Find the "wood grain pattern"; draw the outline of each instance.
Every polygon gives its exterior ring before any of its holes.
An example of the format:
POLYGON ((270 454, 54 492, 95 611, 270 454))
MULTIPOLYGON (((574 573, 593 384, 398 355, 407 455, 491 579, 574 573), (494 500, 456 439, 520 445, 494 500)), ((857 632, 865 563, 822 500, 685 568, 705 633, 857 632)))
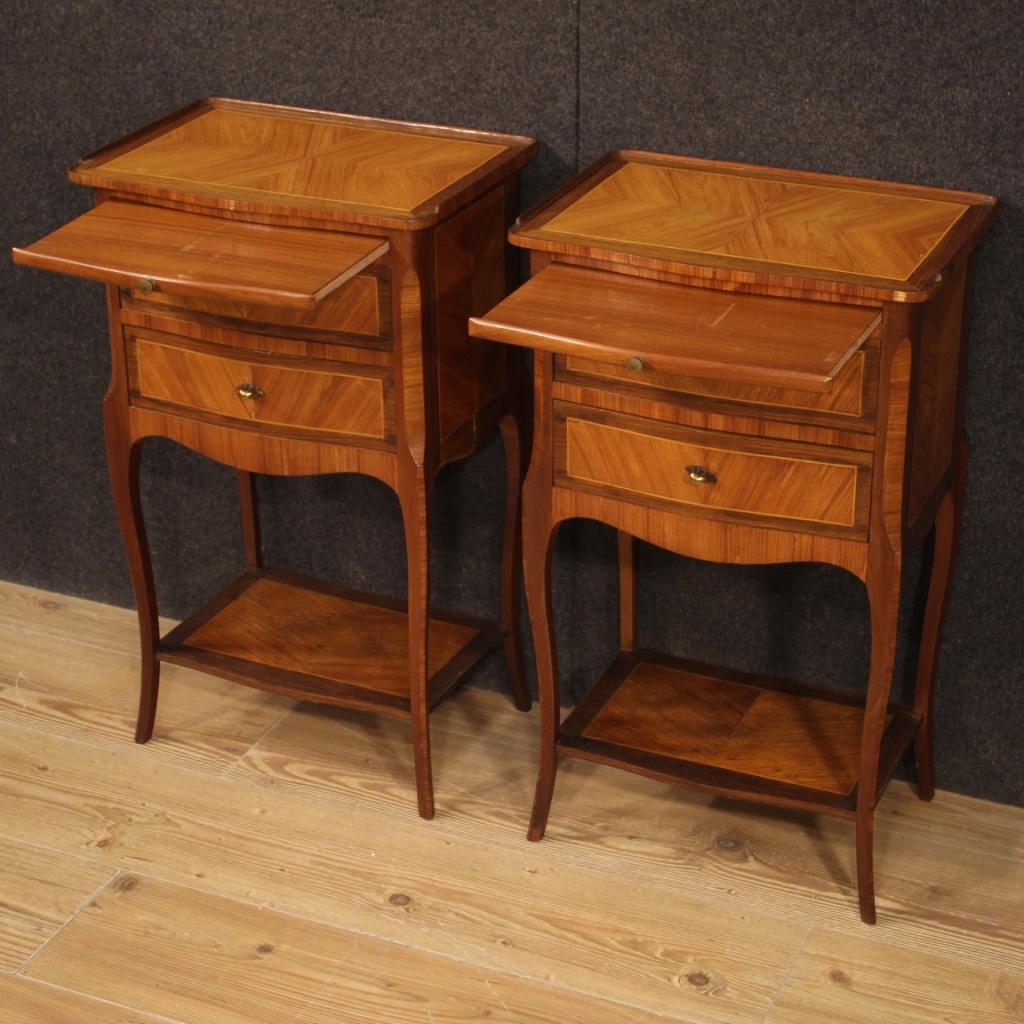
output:
POLYGON ((932 1024, 937 1021, 1015 1024, 1024 1017, 1024 974, 968 967, 954 960, 895 945, 879 945, 859 936, 840 935, 827 930, 815 930, 801 953, 776 1005, 766 1019, 769 1024, 820 1024, 824 1019, 852 1024, 932 1024))
MULTIPOLYGON (((819 410, 840 416, 861 418, 870 415, 871 410, 868 401, 873 384, 871 369, 877 374, 877 356, 872 360, 863 349, 855 352, 833 380, 831 390, 824 394, 795 388, 780 388, 765 384, 749 384, 664 373, 646 367, 634 372, 622 365, 573 356, 564 359, 564 375, 559 373, 560 361, 556 361, 556 378, 592 385, 612 382, 616 385, 670 391, 756 406, 819 410)), ((771 409, 772 414, 778 415, 778 409, 771 409)))
MULTIPOLYGON (((880 923, 869 939, 852 914, 848 823, 706 797, 574 759, 561 766, 563 798, 545 845, 525 847, 520 836, 535 767, 530 756, 537 720, 511 711, 505 696, 473 689, 432 715, 435 767, 446 810, 429 829, 418 826, 408 810, 415 789, 408 768, 406 723, 335 709, 296 708, 224 778, 219 765, 185 771, 158 737, 145 751, 103 738, 100 719, 80 716, 73 742, 0 722, 0 822, 15 840, 48 844, 106 866, 159 875, 186 888, 232 897, 250 906, 258 930, 269 908, 382 941, 398 961, 408 948, 454 966, 464 978, 514 975, 537 990, 540 1020, 562 1020, 566 992, 588 1001, 589 1020, 604 1020, 602 999, 629 1010, 628 1022, 649 1012, 691 1022, 732 1021, 761 1024, 771 1006, 787 1002, 782 984, 808 931, 826 928, 864 943, 856 959, 833 946, 825 956, 854 980, 818 1017, 853 1024, 941 1004, 947 989, 962 1017, 992 1011, 993 974, 1020 975, 1024 960, 1021 811, 941 792, 926 806, 902 783, 893 783, 878 809, 888 825, 879 835, 880 923)), ((72 689, 82 643, 99 634, 111 640, 92 676, 99 686, 105 671, 114 690, 135 664, 132 612, 0 584, 0 622, 53 641, 49 662, 55 683, 62 667, 72 689)), ((107 1004, 71 994, 80 1004, 80 1019, 107 1024, 107 1004)), ((155 986, 142 995, 131 1024, 165 1008, 155 986)), ((164 932, 149 945, 128 932, 143 957, 158 955, 164 932)), ((217 913, 208 915, 201 934, 226 939, 217 913)), ((275 969, 274 954, 252 955, 264 978, 275 969)), ((222 984, 227 1011, 248 1012, 222 984)), ((287 1019, 305 1011, 300 1000, 278 1012, 287 1019)), ((239 701, 262 699, 258 691, 236 688, 239 701)), ((61 1001, 45 1024, 64 1024, 61 1001)), ((383 1008, 378 1020, 401 1024, 383 1008)))
MULTIPOLYGON (((279 570, 261 569, 246 571, 160 640, 156 653, 159 661, 195 668, 246 685, 313 702, 375 710, 405 718, 418 713, 417 697, 404 687, 418 652, 402 641, 410 620, 406 604, 279 570), (279 617, 295 627, 299 650, 294 652, 276 625, 279 617), (274 606, 287 603, 286 612, 281 615, 274 606), (338 647, 339 633, 347 643, 338 647)), ((488 623, 451 613, 430 613, 427 641, 433 636, 436 671, 425 665, 422 703, 425 715, 463 682, 479 661, 502 642, 502 630, 488 623)))
POLYGON ((642 367, 655 372, 828 392, 838 372, 879 323, 879 313, 869 308, 793 302, 685 287, 553 263, 484 315, 470 319, 470 332, 477 336, 598 361, 624 364, 632 357, 641 357, 642 367))
POLYGON ((176 295, 210 297, 227 301, 313 310, 321 299, 383 255, 389 246, 386 240, 362 235, 264 226, 111 199, 28 247, 12 250, 16 263, 130 287, 147 278, 160 290, 176 295))
POLYGON ((223 424, 205 422, 167 412, 131 406, 128 415, 135 438, 158 436, 169 438, 220 463, 249 472, 276 475, 305 475, 323 473, 361 473, 375 477, 392 487, 396 486, 395 456, 391 452, 364 447, 365 441, 358 446, 314 441, 299 431, 293 435, 261 433, 239 428, 227 421, 223 424))
POLYGON ((753 442, 730 435, 670 433, 653 422, 646 431, 641 421, 623 419, 599 422, 569 413, 555 421, 556 479, 568 486, 578 485, 608 487, 626 499, 646 503, 652 499, 708 511, 768 517, 774 520, 798 520, 809 526, 813 524, 864 530, 867 517, 866 489, 858 482, 864 467, 837 459, 834 450, 786 448, 774 444, 769 451, 758 451, 753 442), (699 483, 690 478, 690 466, 714 474, 711 482, 699 483))
POLYGON ((524 214, 513 231, 512 240, 528 248, 667 270, 697 278, 716 279, 900 301, 926 301, 941 283, 940 271, 958 251, 972 249, 995 218, 998 202, 987 195, 629 150, 607 153, 555 194, 524 214))
POLYGON ((0 973, 17 971, 68 921, 88 897, 114 876, 109 867, 5 839, 0 835, 0 966, 0 973))
POLYGON ((193 408, 264 426, 274 426, 384 439, 394 431, 387 429, 386 379, 379 371, 353 366, 346 374, 339 365, 315 364, 308 360, 290 366, 270 361, 256 353, 245 353, 247 358, 238 358, 221 348, 199 348, 172 336, 134 333, 127 338, 129 382, 133 399, 148 399, 183 407, 177 411, 186 416, 193 408), (247 386, 259 389, 255 397, 243 397, 238 388, 247 386))
POLYGON ((507 388, 507 352, 501 345, 468 337, 468 317, 484 313, 503 297, 506 291, 505 244, 505 195, 498 187, 439 227, 434 236, 436 264, 438 269, 436 314, 437 319, 439 428, 442 442, 474 417, 507 388))
POLYGON ((13 1021, 23 1024, 141 1024, 167 1024, 167 1018, 158 1018, 142 1012, 64 990, 57 987, 16 976, 0 976, 0 1003, 13 1021))
POLYGON ((126 291, 122 300, 125 305, 161 312, 201 314, 244 321, 257 324, 356 334, 376 337, 382 333, 385 305, 382 301, 382 274, 374 272, 365 271, 346 281, 318 302, 312 310, 296 309, 278 305, 261 305, 239 302, 229 302, 201 296, 174 296, 174 305, 169 307, 166 299, 159 292, 143 293, 136 287, 126 291))
POLYGON ((401 228, 431 226, 461 201, 466 201, 516 170, 536 155, 537 143, 525 137, 377 119, 217 98, 204 100, 84 160, 69 172, 72 180, 82 184, 237 208, 315 211, 321 218, 337 217, 401 228))
POLYGON ((831 415, 773 408, 754 408, 687 395, 636 387, 624 382, 613 385, 559 371, 556 356, 552 398, 557 402, 673 424, 748 436, 800 442, 871 452, 876 445, 872 426, 865 430, 866 423, 838 423, 831 415))
POLYGON ((731 771, 848 796, 856 782, 863 713, 858 708, 808 696, 763 690, 751 685, 670 667, 639 661, 582 730, 580 735, 623 747, 633 747, 680 760, 695 761, 731 771))
MULTIPOLYGON (((277 1024, 297 1012, 309 1024, 333 1024, 340 1019, 357 1022, 432 1020, 440 1024, 456 1024, 480 1014, 500 1024, 547 1021, 557 1012, 560 1020, 581 1024, 597 1018, 613 1024, 625 1024, 635 1018, 635 1011, 566 993, 539 992, 534 984, 480 969, 468 975, 459 964, 403 949, 397 956, 395 946, 237 902, 128 874, 121 876, 85 910, 59 940, 32 964, 30 976, 45 980, 59 976, 87 992, 131 1002, 158 1002, 164 1012, 197 1024, 277 1024), (127 973, 121 966, 127 957, 137 968, 127 973)), ((666 1021, 660 1013, 651 1020, 666 1021)))

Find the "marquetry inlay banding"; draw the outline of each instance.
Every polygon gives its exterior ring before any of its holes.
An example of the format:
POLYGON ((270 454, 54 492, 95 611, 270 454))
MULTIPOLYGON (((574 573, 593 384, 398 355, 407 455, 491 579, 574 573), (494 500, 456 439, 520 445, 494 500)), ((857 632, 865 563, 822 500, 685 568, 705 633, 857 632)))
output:
POLYGON ((570 417, 565 422, 565 472, 569 478, 686 506, 796 520, 852 528, 857 522, 857 465, 758 453, 672 439, 570 417), (713 484, 694 483, 685 468, 692 465, 708 468, 717 480, 713 484))
POLYGON ((628 161, 540 228, 537 237, 562 237, 602 243, 624 251, 636 246, 684 259, 712 255, 760 263, 861 275, 905 283, 968 208, 967 204, 779 177, 758 176, 753 169, 742 174, 724 170, 706 170, 628 161))
POLYGON ((136 337, 129 345, 132 393, 141 397, 263 425, 324 431, 383 439, 385 435, 384 381, 380 377, 298 369, 262 362, 235 359, 136 337), (257 398, 246 398, 237 391, 241 384, 250 384, 262 394, 257 398))
POLYGON ((220 195, 305 199, 332 205, 352 204, 408 213, 506 149, 502 145, 456 137, 371 128, 217 106, 104 163, 103 177, 128 183, 154 183, 214 190, 220 195))

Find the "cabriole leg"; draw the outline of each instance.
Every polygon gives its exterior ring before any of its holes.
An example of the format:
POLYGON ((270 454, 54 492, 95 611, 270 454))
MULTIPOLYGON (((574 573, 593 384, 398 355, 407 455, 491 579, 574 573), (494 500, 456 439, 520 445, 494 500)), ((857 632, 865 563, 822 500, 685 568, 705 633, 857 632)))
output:
POLYGON ((500 420, 499 427, 504 447, 506 466, 506 498, 503 540, 501 590, 501 626, 505 632, 504 647, 512 697, 515 707, 522 711, 528 711, 532 705, 524 674, 519 609, 519 595, 522 570, 522 539, 521 494, 525 472, 525 453, 528 449, 524 418, 510 412, 500 420))
POLYGON ((139 743, 146 743, 152 736, 158 699, 160 666, 155 654, 159 636, 158 614, 149 548, 145 529, 140 490, 140 465, 143 441, 129 438, 124 417, 115 398, 111 396, 104 401, 104 422, 109 476, 116 514, 129 566, 135 596, 140 628, 140 697, 135 739, 139 743))

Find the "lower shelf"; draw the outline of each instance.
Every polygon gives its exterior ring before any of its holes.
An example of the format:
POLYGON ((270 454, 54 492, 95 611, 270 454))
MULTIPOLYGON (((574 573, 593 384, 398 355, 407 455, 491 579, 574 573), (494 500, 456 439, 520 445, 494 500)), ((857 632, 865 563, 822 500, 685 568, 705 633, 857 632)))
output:
MULTIPOLYGON (((410 714, 407 617, 403 603, 331 585, 301 575, 268 569, 246 572, 160 640, 158 659, 303 700, 377 710, 404 718, 410 714)), ((457 615, 432 613, 428 632, 429 704, 434 707, 502 640, 503 632, 493 624, 457 615)))
MULTIPOLYGON (((811 689, 772 678, 730 672, 642 651, 622 654, 560 727, 559 749, 566 753, 717 793, 850 816, 855 812, 864 702, 855 694, 811 689)), ((877 799, 916 732, 920 720, 909 708, 891 706, 881 750, 877 799)))

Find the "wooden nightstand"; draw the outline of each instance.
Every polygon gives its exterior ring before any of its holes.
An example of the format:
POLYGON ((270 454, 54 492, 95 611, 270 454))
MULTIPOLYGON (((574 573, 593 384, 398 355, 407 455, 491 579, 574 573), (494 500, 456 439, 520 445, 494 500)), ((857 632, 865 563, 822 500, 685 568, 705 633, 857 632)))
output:
POLYGON ((530 839, 544 835, 559 751, 713 792, 855 818, 860 911, 864 921, 874 922, 873 827, 875 805, 900 757, 913 744, 920 797, 933 796, 931 697, 936 654, 958 533, 966 466, 963 424, 963 326, 970 254, 996 216, 996 200, 981 195, 634 152, 606 156, 516 223, 510 238, 532 251, 532 279, 470 327, 472 335, 536 348, 534 451, 525 491, 525 572, 541 689, 542 748, 530 839), (865 582, 872 614, 871 670, 865 698, 717 669, 636 650, 634 536, 690 557, 733 563, 823 562, 841 566, 865 582), (574 516, 596 519, 619 530, 622 654, 564 722, 559 723, 557 665, 549 595, 550 550, 559 523, 574 516), (913 707, 890 704, 903 549, 933 530, 935 549, 913 707))
POLYGON ((15 255, 16 262, 103 281, 107 287, 113 370, 104 407, 110 477, 138 604, 142 650, 142 688, 137 740, 152 736, 161 661, 184 665, 300 699, 376 710, 412 721, 419 812, 433 815, 428 714, 503 637, 515 702, 529 708, 518 640, 519 490, 526 457, 519 439, 528 437, 519 357, 512 350, 467 339, 467 318, 492 306, 515 284, 516 262, 504 236, 518 206, 518 172, 538 151, 528 138, 217 99, 203 100, 95 154, 72 169, 71 180, 94 187, 95 209, 15 255), (398 492, 408 553, 408 606, 263 567, 253 474, 351 473, 368 473, 398 492), (143 438, 164 436, 238 470, 247 569, 234 583, 161 639, 139 492, 139 463, 143 438), (497 425, 505 441, 507 488, 500 625, 429 611, 428 511, 431 486, 441 465, 474 453, 497 425))

